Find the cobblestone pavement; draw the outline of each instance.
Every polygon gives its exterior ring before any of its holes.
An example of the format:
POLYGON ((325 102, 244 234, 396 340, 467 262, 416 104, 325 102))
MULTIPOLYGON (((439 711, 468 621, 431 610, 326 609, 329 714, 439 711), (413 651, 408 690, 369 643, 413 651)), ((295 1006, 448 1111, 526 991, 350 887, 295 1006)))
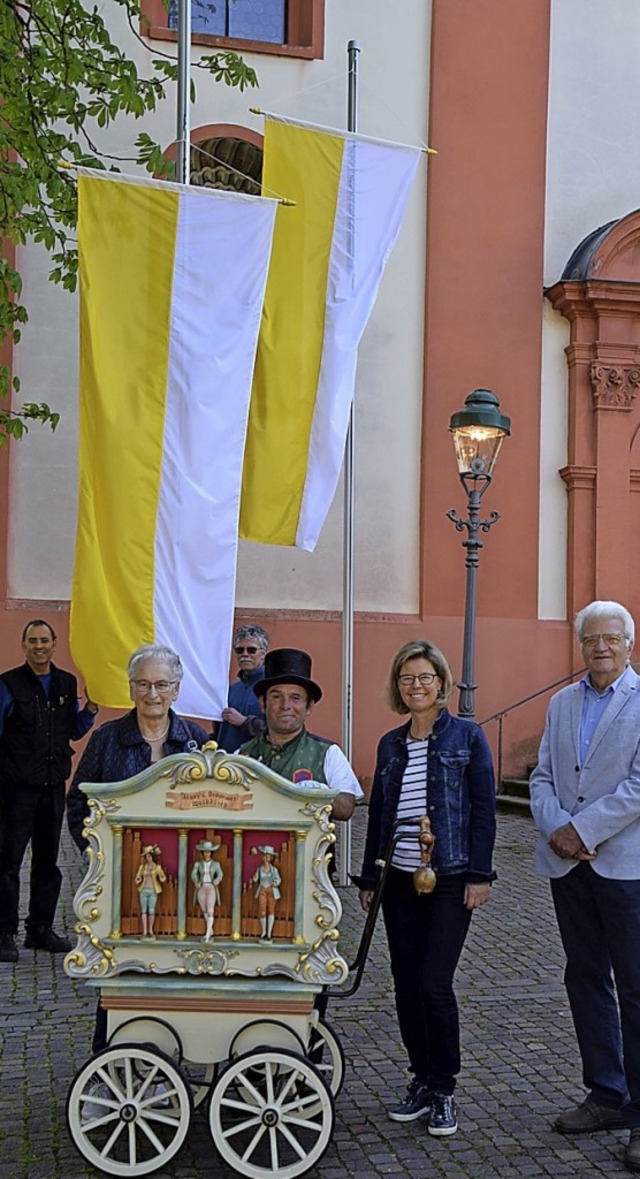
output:
MULTIPOLYGON (((533 827, 525 817, 507 815, 500 817, 497 860, 499 876, 490 904, 475 915, 458 976, 463 1044, 463 1067, 457 1093, 460 1130, 448 1140, 430 1139, 421 1120, 402 1125, 388 1120, 385 1109, 406 1086, 405 1063, 396 1027, 383 929, 378 926, 360 990, 349 999, 332 999, 327 1017, 340 1037, 347 1056, 347 1079, 337 1100, 335 1130, 331 1145, 309 1179, 371 1179, 378 1176, 417 1179, 505 1179, 509 1177, 589 1179, 627 1175, 622 1162, 625 1131, 568 1139, 551 1131, 550 1120, 556 1111, 582 1098, 577 1051, 562 982, 563 962, 546 883, 535 878, 532 871, 533 827)), ((67 1134, 65 1114, 66 1094, 76 1071, 88 1058, 95 998, 83 984, 66 978, 59 958, 23 950, 18 965, 0 964, 0 1179, 78 1179, 96 1174, 77 1153, 67 1134)), ((231 1179, 236 1174, 218 1161, 204 1113, 196 1110, 186 1144, 161 1175, 175 1179, 231 1179)), ((61 854, 65 877, 58 927, 70 930, 74 921, 71 896, 82 876, 82 863, 65 835, 61 854)), ((354 888, 340 890, 344 908, 343 951, 352 959, 363 923, 354 888)), ((367 811, 359 808, 353 824, 355 866, 367 811)))

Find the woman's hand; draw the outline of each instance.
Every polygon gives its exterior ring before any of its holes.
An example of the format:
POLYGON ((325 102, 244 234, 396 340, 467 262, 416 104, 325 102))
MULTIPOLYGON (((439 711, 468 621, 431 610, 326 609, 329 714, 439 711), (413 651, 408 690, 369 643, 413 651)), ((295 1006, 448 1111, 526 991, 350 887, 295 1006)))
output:
POLYGON ((362 909, 366 912, 369 910, 374 896, 374 891, 362 889, 359 892, 359 898, 362 909))
POLYGON ((485 904, 490 898, 491 888, 489 882, 485 883, 469 883, 465 886, 464 899, 464 904, 467 909, 472 910, 485 904))

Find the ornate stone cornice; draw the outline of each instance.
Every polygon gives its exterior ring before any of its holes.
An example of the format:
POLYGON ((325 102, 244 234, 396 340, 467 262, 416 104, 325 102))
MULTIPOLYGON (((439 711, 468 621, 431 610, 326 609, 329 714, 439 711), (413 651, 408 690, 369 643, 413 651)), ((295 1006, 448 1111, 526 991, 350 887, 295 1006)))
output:
POLYGON ((599 409, 614 409, 631 410, 634 401, 640 384, 640 366, 636 365, 605 364, 593 362, 590 369, 590 376, 594 408, 599 409))

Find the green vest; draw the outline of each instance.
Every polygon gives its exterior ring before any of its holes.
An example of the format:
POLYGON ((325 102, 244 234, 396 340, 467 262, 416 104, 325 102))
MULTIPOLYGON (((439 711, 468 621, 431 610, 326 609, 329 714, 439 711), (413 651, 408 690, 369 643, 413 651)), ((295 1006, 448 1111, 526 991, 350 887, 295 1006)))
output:
POLYGON ((295 738, 281 747, 271 744, 265 732, 242 746, 239 752, 263 763, 284 778, 296 783, 311 780, 327 785, 324 769, 324 762, 327 751, 333 743, 324 739, 310 734, 303 728, 302 732, 295 738))

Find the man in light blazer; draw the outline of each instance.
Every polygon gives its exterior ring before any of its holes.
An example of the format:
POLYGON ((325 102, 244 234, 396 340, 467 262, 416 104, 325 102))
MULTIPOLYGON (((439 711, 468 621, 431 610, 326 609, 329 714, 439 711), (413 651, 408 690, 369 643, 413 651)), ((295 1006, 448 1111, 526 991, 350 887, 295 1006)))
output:
POLYGON ((634 622, 628 611, 617 602, 594 601, 577 614, 574 626, 588 673, 579 682, 563 689, 551 699, 537 766, 531 778, 531 808, 540 836, 536 852, 536 872, 550 878, 552 896, 566 957, 565 981, 581 1055, 587 1100, 555 1118, 554 1128, 564 1134, 576 1134, 629 1127, 631 1132, 624 1159, 628 1170, 640 1171, 640 678, 629 665, 635 634, 634 622))

